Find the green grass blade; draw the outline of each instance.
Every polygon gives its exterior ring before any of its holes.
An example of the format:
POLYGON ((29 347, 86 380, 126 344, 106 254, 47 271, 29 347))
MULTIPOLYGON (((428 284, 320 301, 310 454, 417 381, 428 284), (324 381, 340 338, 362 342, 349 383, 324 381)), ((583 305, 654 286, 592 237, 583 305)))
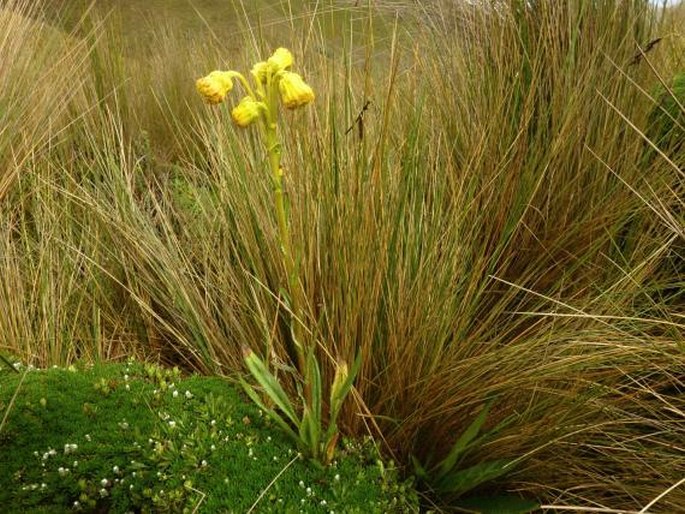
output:
POLYGON ((436 490, 445 493, 460 495, 469 491, 481 484, 502 476, 511 470, 514 461, 506 459, 497 459, 499 460, 486 461, 465 469, 450 473, 436 482, 436 490))
POLYGON ((486 404, 473 421, 470 426, 466 429, 455 443, 447 457, 440 463, 437 474, 438 479, 450 473, 464 453, 468 446, 477 436, 486 420, 488 414, 492 405, 492 400, 486 404))

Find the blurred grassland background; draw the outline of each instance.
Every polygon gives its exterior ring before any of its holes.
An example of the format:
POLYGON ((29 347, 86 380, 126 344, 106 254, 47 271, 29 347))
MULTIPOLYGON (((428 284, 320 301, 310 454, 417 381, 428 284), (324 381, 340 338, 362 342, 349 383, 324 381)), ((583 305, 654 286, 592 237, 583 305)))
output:
POLYGON ((683 7, 656 12, 646 1, 577 0, 566 2, 294 2, 171 1, 66 3, 5 0, 0 19, 0 351, 40 366, 138 357, 209 374, 243 372, 241 345, 248 344, 279 367, 286 355, 276 296, 284 279, 271 204, 271 189, 256 135, 229 125, 229 105, 209 109, 196 95, 193 80, 216 68, 244 70, 282 45, 294 51, 296 67, 317 92, 315 107, 284 114, 284 161, 294 240, 301 249, 301 279, 306 292, 305 329, 319 346, 326 384, 332 379, 332 355, 350 360, 360 350, 364 359, 353 402, 346 406, 341 427, 347 435, 373 433, 387 453, 410 471, 410 454, 425 462, 446 452, 489 399, 497 398, 488 426, 511 422, 473 448, 463 466, 497 458, 522 458, 513 472, 487 485, 487 492, 508 491, 540 499, 544 504, 626 512, 679 512, 685 505, 685 356, 683 296, 685 80, 683 7), (368 100, 362 131, 356 117, 368 100))

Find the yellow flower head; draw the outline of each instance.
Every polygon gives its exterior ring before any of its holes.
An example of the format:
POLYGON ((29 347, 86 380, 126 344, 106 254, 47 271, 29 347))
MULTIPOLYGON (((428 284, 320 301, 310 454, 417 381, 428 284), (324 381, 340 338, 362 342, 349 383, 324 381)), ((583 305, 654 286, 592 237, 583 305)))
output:
POLYGON ((274 74, 285 70, 290 67, 293 63, 293 57, 290 51, 285 48, 279 47, 268 60, 267 63, 271 72, 274 74))
POLYGON ((221 71, 213 71, 208 75, 197 80, 196 83, 196 88, 199 94, 203 97, 205 101, 211 104, 217 104, 222 102, 233 87, 233 83, 231 77, 231 72, 221 71))
POLYGON ((238 126, 243 128, 248 126, 258 119, 260 115, 260 104, 251 97, 247 96, 240 101, 236 107, 234 107, 231 113, 234 123, 238 126))
POLYGON ((269 68, 268 62, 262 61, 255 64, 252 69, 251 72, 257 82, 265 84, 267 80, 267 75, 269 68))
POLYGON ((313 101, 315 97, 314 93, 311 87, 307 85, 299 74, 287 71, 282 73, 279 83, 279 88, 282 101, 286 108, 291 109, 295 109, 313 101))

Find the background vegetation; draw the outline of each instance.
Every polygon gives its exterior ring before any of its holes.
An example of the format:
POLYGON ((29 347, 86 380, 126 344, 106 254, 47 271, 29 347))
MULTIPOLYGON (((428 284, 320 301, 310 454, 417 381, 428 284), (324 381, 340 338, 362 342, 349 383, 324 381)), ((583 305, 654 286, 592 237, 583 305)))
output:
MULTIPOLYGON (((54 24, 56 3, 7 0, 0 15, 0 80, 0 348, 38 366, 141 357, 215 376, 243 372, 241 345, 249 345, 278 368, 287 368, 277 295, 285 278, 279 255, 268 180, 254 137, 229 125, 228 106, 210 110, 193 92, 194 79, 214 69, 245 69, 280 45, 291 48, 306 79, 317 91, 316 107, 289 115, 284 160, 295 244, 301 248, 301 280, 306 292, 305 330, 318 345, 326 384, 332 380, 333 357, 364 356, 353 399, 344 410, 340 425, 347 435, 373 434, 388 455, 411 470, 412 457, 425 464, 439 462, 489 402, 493 402, 483 431, 457 465, 462 470, 494 459, 517 460, 508 473, 485 484, 484 492, 506 491, 541 500, 549 509, 624 512, 678 512, 685 504, 685 354, 683 306, 683 37, 682 12, 655 11, 644 0, 505 1, 476 4, 449 2, 272 2, 267 12, 221 2, 197 2, 197 11, 166 17, 178 7, 168 1, 133 19, 128 9, 103 17, 102 1, 83 18, 75 7, 54 24)), ((432 500, 448 506, 454 497, 434 494, 432 500)))

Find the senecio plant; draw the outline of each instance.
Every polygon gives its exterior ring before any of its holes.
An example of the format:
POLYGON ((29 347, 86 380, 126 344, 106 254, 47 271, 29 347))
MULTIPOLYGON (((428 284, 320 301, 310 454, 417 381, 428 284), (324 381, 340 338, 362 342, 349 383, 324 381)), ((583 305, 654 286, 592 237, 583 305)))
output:
POLYGON ((302 452, 316 462, 326 465, 331 462, 339 436, 336 421, 344 400, 350 391, 361 362, 359 355, 350 370, 344 361, 336 361, 336 369, 329 396, 327 419, 322 414, 323 392, 320 368, 315 352, 316 341, 306 340, 302 325, 303 291, 293 250, 284 200, 284 172, 281 166, 281 146, 278 135, 279 108, 282 104, 287 109, 298 109, 314 101, 315 97, 313 90, 300 75, 289 70, 294 62, 290 51, 279 47, 268 60, 256 63, 251 70, 254 88, 242 73, 235 71, 214 71, 196 82, 197 91, 210 104, 221 104, 233 89, 235 79, 241 84, 246 94, 231 111, 232 121, 240 128, 258 125, 267 155, 274 196, 274 205, 278 222, 281 253, 287 277, 287 297, 282 299, 288 307, 288 323, 292 344, 291 355, 298 372, 298 399, 302 406, 298 411, 277 378, 267 367, 268 358, 262 359, 248 347, 242 348, 248 369, 280 413, 269 407, 252 386, 243 381, 243 386, 250 398, 272 418, 296 443, 302 452))

